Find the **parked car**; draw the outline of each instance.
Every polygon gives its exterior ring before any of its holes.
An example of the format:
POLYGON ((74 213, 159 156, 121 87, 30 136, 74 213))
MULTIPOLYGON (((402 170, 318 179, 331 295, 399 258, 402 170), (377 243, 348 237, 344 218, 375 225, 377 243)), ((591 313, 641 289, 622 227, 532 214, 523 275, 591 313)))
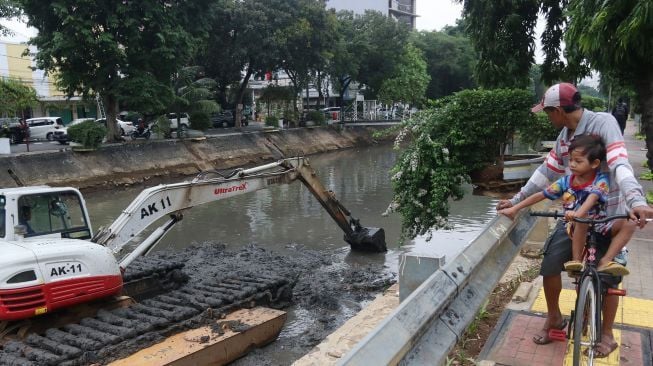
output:
MULTIPOLYGON (((136 128, 132 122, 128 122, 117 119, 117 122, 120 129, 120 132, 121 136, 129 136, 136 128)), ((105 127, 107 126, 106 119, 99 119, 95 122, 102 123, 105 127)))
POLYGON ((178 129, 180 124, 182 129, 188 129, 190 125, 189 121, 189 117, 187 113, 181 113, 178 121, 177 114, 175 113, 168 113, 168 118, 170 121, 170 129, 174 131, 178 129))
POLYGON ((38 117, 36 118, 31 118, 26 120, 26 122, 29 127, 30 135, 30 139, 46 139, 49 141, 54 141, 54 132, 59 129, 64 127, 63 120, 59 117, 38 117))
POLYGON ((66 126, 62 128, 61 128, 54 132, 54 140, 60 143, 61 144, 68 144, 69 140, 68 134, 67 133, 67 129, 72 126, 81 123, 85 121, 92 121, 95 119, 93 118, 79 118, 72 121, 66 126))
MULTIPOLYGON (((234 114, 232 110, 226 110, 222 112, 211 117, 211 121, 214 128, 227 127, 235 127, 235 118, 234 114)), ((248 126, 248 121, 247 116, 243 114, 241 118, 241 126, 248 126)))
POLYGON ((9 139, 11 144, 16 144, 24 142, 26 135, 29 131, 29 127, 25 128, 26 127, 20 125, 17 118, 2 118, 2 129, 5 130, 4 132, 9 139))

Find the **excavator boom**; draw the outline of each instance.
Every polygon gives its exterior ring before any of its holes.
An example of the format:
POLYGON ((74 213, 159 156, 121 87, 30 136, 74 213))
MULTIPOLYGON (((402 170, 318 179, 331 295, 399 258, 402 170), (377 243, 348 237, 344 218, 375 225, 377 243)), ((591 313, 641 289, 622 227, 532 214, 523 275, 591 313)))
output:
POLYGON ((109 227, 100 229, 92 240, 111 249, 115 254, 119 255, 127 243, 156 221, 165 216, 171 217, 164 225, 158 228, 146 239, 120 261, 121 268, 125 268, 133 259, 150 251, 169 229, 182 218, 183 211, 199 205, 263 189, 276 184, 288 184, 298 179, 304 183, 345 233, 345 239, 355 250, 386 251, 385 236, 382 228, 362 228, 358 222, 335 197, 332 192, 325 190, 306 158, 297 157, 280 160, 276 162, 248 169, 238 170, 226 177, 221 176, 208 179, 204 173, 189 182, 155 186, 144 190, 122 213, 109 227))

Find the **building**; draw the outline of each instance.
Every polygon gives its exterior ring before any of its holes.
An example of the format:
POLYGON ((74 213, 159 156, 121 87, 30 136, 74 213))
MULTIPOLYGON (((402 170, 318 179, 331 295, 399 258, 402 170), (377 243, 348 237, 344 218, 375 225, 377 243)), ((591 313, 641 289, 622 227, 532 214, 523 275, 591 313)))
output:
MULTIPOLYGON (((52 77, 45 74, 44 70, 32 69, 36 64, 30 55, 22 55, 27 48, 30 54, 35 54, 36 48, 23 44, 7 42, 0 42, 0 77, 20 81, 34 88, 40 103, 33 107, 29 117, 55 116, 61 117, 65 124, 76 118, 91 117, 96 118, 96 105, 92 102, 84 103, 79 95, 68 99, 63 91, 58 90, 52 77)), ((13 116, 0 116, 1 117, 15 117, 13 116)))
POLYGON ((416 19, 418 16, 416 13, 416 0, 358 0, 354 1, 350 0, 327 0, 327 8, 332 8, 337 11, 342 10, 348 10, 358 14, 362 14, 367 10, 371 10, 378 11, 399 21, 409 24, 412 29, 416 29, 416 19))

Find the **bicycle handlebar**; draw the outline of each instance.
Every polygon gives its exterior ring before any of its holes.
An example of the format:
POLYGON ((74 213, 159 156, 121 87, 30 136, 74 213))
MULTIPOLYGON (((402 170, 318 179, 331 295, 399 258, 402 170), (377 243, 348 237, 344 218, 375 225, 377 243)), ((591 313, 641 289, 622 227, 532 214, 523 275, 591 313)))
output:
MULTIPOLYGON (((605 223, 617 219, 629 219, 631 216, 624 214, 617 214, 619 215, 614 215, 606 217, 601 219, 581 218, 575 218, 573 219, 575 222, 589 224, 594 224, 605 223)), ((564 212, 558 211, 549 212, 545 211, 531 211, 530 214, 532 216, 551 217, 556 218, 565 218, 564 212)))

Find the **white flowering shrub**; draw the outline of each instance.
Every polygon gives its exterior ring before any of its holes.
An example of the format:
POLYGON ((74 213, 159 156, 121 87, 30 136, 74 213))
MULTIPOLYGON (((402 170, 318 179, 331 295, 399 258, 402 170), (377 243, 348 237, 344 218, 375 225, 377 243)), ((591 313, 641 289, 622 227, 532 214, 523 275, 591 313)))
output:
POLYGON ((402 216, 402 239, 411 238, 428 233, 432 229, 449 228, 448 220, 450 200, 460 200, 464 195, 463 185, 469 182, 469 173, 473 170, 488 164, 493 164, 501 156, 500 152, 518 128, 527 127, 533 123, 535 117, 530 111, 534 98, 528 91, 512 89, 492 90, 466 90, 434 102, 432 108, 422 111, 402 124, 395 141, 395 148, 401 151, 391 173, 394 195, 393 201, 384 214, 397 210, 402 216))

